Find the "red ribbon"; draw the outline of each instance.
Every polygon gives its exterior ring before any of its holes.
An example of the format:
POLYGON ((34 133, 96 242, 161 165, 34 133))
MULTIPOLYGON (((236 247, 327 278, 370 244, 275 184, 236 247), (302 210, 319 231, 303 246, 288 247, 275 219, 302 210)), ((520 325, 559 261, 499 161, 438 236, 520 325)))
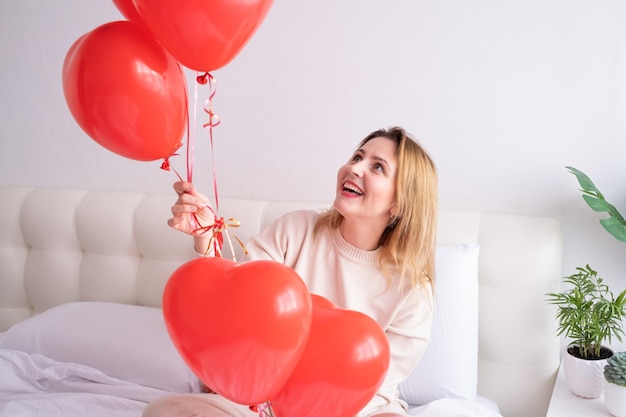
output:
MULTIPOLYGON (((222 257, 222 250, 224 242, 224 238, 223 234, 225 233, 234 261, 236 262, 236 257, 230 234, 227 228, 238 228, 240 224, 239 220, 231 217, 226 220, 224 217, 218 217, 214 210, 210 206, 205 206, 211 210, 214 216, 214 223, 209 226, 201 226, 194 212, 194 218, 199 227, 194 230, 193 234, 203 234, 209 232, 213 233, 206 251, 204 254, 206 256, 212 247, 215 256, 222 257)), ((247 254, 247 250, 244 244, 237 236, 233 234, 233 238, 237 241, 245 254, 247 254)))
POLYGON ((209 95, 204 104, 203 109, 208 116, 209 121, 203 125, 204 128, 209 130, 210 144, 211 147, 213 183, 216 206, 216 211, 219 211, 219 200, 218 196, 216 168, 215 167, 214 151, 213 128, 220 124, 220 117, 213 112, 213 99, 216 93, 216 79, 209 73, 207 72, 196 77, 199 84, 208 84, 209 88, 209 95))
MULTIPOLYGON (((213 128, 220 124, 220 117, 213 112, 213 99, 216 93, 216 80, 209 72, 199 74, 196 78, 197 83, 194 90, 193 122, 193 126, 196 126, 198 95, 198 84, 203 85, 208 84, 209 88, 209 94, 203 105, 203 109, 208 116, 208 122, 203 124, 203 128, 208 129, 209 133, 211 150, 213 183, 215 199, 215 210, 209 206, 206 206, 212 211, 214 218, 213 224, 209 226, 203 226, 194 212, 192 216, 197 227, 192 234, 203 234, 208 232, 212 233, 211 239, 205 255, 213 248, 215 256, 221 257, 225 234, 233 256, 233 260, 236 261, 235 253, 228 228, 236 228, 240 226, 240 222, 234 218, 226 219, 217 215, 219 207, 219 201, 214 153, 213 128)), ((187 116, 187 159, 186 163, 187 177, 187 182, 192 182, 193 180, 195 145, 195 129, 190 132, 189 116, 187 116)), ((171 166, 169 158, 165 158, 160 168, 168 171, 173 170, 180 181, 183 181, 181 175, 171 166)), ((233 234, 234 239, 237 241, 243 250, 244 254, 248 254, 244 244, 237 236, 233 234)))

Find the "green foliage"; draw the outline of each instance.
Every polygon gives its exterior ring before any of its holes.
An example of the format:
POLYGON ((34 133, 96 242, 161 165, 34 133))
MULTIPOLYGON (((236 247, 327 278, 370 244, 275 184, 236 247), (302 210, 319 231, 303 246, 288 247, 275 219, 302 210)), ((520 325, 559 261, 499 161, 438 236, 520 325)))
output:
POLYGON ((622 242, 626 242, 626 222, 624 218, 614 206, 606 201, 602 194, 588 176, 575 168, 568 166, 569 172, 575 175, 582 189, 583 195, 582 197, 591 209, 597 212, 607 212, 610 218, 601 219, 600 222, 607 231, 618 240, 622 242))
POLYGON ((621 386, 626 387, 626 352, 615 352, 614 355, 607 359, 607 363, 604 368, 604 375, 606 380, 611 383, 621 386))
POLYGON ((580 358, 595 359, 600 358, 601 344, 606 341, 610 343, 613 337, 621 341, 624 333, 622 320, 626 317, 626 290, 622 291, 616 298, 603 281, 590 266, 586 264, 585 268, 575 268, 578 272, 564 279, 565 283, 572 287, 560 293, 548 293, 548 302, 557 306, 558 335, 564 335, 572 340, 572 344, 578 346, 580 358))

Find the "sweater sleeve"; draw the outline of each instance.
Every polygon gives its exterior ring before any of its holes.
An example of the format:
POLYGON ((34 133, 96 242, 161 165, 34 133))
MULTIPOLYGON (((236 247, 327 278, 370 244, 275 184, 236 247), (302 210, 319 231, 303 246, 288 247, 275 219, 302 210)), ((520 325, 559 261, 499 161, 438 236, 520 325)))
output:
POLYGON ((414 296, 407 297, 402 307, 398 312, 391 323, 385 330, 390 345, 391 359, 387 374, 383 383, 374 397, 366 407, 359 413, 359 417, 369 416, 375 416, 379 414, 392 412, 400 414, 406 414, 409 406, 399 398, 399 384, 406 379, 422 357, 428 344, 433 316, 433 305, 432 292, 428 286, 416 290, 414 296))
POLYGON ((267 259, 282 263, 290 267, 294 267, 302 253, 303 245, 307 240, 307 236, 311 234, 318 214, 312 211, 306 210, 301 210, 288 213, 279 218, 250 240, 247 245, 248 256, 247 260, 267 259))

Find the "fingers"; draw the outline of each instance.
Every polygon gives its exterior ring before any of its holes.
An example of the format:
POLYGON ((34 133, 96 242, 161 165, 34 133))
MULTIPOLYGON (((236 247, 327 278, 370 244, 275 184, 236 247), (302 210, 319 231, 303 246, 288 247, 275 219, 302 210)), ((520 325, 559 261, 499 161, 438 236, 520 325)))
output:
POLYGON ((180 218, 178 217, 174 217, 169 219, 168 219, 167 223, 169 227, 173 228, 174 229, 179 230, 181 229, 180 224, 180 218))
POLYGON ((175 191, 179 196, 183 194, 189 194, 199 198, 208 202, 208 198, 203 194, 197 191, 193 183, 185 181, 179 181, 172 184, 175 191))
POLYGON ((210 208, 210 204, 204 200, 200 198, 194 196, 190 194, 182 193, 178 198, 174 204, 171 208, 171 211, 173 215, 188 213, 202 213, 206 208, 210 208))
POLYGON ((174 183, 173 187, 179 198, 175 204, 189 204, 196 205, 200 209, 203 207, 210 207, 209 199, 205 195, 198 192, 192 183, 184 181, 181 181, 174 183))
POLYGON ((191 182, 183 181, 178 181, 173 184, 174 191, 179 195, 186 193, 192 194, 194 191, 194 187, 192 183, 191 182))
POLYGON ((197 191, 192 183, 184 181, 174 183, 173 188, 179 197, 171 208, 172 218, 168 220, 168 225, 177 230, 192 234, 199 223, 204 226, 213 224, 215 216, 207 197, 197 191))

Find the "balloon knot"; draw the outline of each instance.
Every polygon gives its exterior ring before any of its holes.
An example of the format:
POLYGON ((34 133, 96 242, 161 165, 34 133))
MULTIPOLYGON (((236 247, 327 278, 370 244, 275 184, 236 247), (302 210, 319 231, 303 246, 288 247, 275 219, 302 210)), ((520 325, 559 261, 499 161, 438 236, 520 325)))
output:
POLYGON ((267 401, 263 403, 262 404, 249 406, 250 410, 256 413, 261 417, 274 417, 274 415, 271 406, 271 402, 267 401))
POLYGON ((170 171, 171 167, 170 165, 169 158, 165 158, 160 168, 167 171, 170 171))
POLYGON ((205 74, 198 75, 196 79, 198 83, 204 85, 208 82, 210 75, 208 72, 203 73, 205 74))

